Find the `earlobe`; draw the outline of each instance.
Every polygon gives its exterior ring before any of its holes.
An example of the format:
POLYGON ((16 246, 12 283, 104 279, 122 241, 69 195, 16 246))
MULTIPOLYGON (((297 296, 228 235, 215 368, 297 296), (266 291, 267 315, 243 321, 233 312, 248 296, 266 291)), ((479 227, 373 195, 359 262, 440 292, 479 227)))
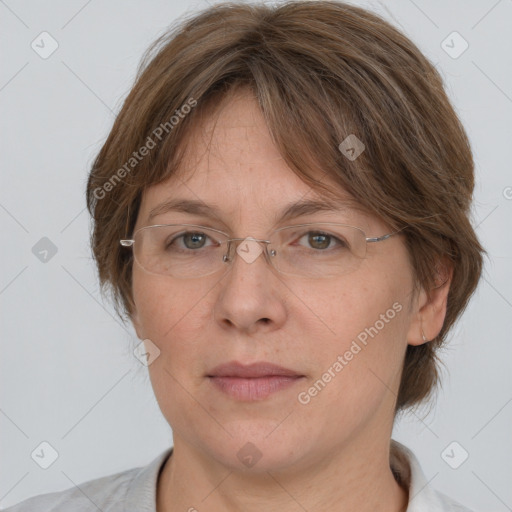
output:
POLYGON ((453 268, 444 262, 436 266, 436 285, 428 293, 422 289, 418 295, 416 304, 417 310, 413 319, 410 325, 407 339, 408 344, 417 346, 431 341, 437 337, 443 326, 446 314, 448 295, 452 279, 453 272, 453 268))

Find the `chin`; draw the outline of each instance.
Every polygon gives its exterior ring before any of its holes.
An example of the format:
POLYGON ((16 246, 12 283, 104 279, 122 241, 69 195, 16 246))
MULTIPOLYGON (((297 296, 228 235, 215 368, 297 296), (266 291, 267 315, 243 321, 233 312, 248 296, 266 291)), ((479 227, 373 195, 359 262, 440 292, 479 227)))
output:
POLYGON ((284 471, 305 457, 310 446, 311 439, 306 437, 306 431, 294 432, 273 421, 259 422, 256 426, 253 421, 249 429, 246 425, 237 425, 235 430, 233 423, 226 428, 232 435, 231 437, 224 436, 222 440, 209 441, 208 446, 203 446, 219 463, 227 467, 232 471, 253 474, 264 474, 268 472, 275 472, 284 471))

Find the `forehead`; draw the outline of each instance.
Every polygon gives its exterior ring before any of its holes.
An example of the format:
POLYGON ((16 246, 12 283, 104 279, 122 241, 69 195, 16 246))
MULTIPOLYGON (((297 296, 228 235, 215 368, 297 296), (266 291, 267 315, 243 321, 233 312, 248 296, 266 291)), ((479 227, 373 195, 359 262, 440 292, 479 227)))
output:
POLYGON ((174 201, 184 199, 215 206, 227 218, 237 221, 253 220, 265 217, 277 218, 277 210, 283 212, 284 206, 296 202, 322 202, 330 208, 336 205, 346 213, 351 210, 361 213, 361 206, 330 177, 313 167, 312 175, 326 184, 330 184, 333 192, 329 197, 323 191, 315 190, 290 168, 274 144, 262 113, 254 96, 247 92, 240 92, 227 97, 213 109, 209 108, 200 111, 195 123, 190 129, 180 167, 165 181, 146 190, 141 207, 140 216, 148 221, 161 206, 174 201))

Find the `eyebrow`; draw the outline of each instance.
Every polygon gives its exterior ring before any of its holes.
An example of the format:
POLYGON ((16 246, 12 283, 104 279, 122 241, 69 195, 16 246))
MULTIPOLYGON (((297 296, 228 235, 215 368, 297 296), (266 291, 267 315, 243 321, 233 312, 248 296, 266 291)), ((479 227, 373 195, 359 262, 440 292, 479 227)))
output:
MULTIPOLYGON (((276 217, 277 222, 285 222, 295 218, 321 212, 343 212, 355 207, 354 202, 349 200, 341 198, 335 202, 325 200, 321 201, 315 200, 302 200, 286 205, 276 217)), ((220 218, 221 214, 220 208, 214 204, 209 205, 201 201, 196 200, 176 198, 161 203, 150 211, 147 220, 148 224, 156 216, 172 211, 209 217, 220 218)))

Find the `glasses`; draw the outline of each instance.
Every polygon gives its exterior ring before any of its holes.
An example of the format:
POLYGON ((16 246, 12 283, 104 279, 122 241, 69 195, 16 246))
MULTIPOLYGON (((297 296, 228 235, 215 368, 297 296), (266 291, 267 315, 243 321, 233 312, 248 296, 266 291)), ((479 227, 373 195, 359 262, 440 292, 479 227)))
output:
POLYGON ((140 228, 134 234, 132 239, 120 240, 120 244, 125 247, 132 247, 135 261, 148 273, 182 278, 198 278, 227 270, 236 253, 247 263, 252 263, 263 253, 267 261, 280 273, 304 277, 319 278, 336 277, 354 271, 366 256, 367 244, 384 241, 399 232, 397 231, 377 237, 367 237, 364 231, 357 227, 335 223, 310 223, 279 228, 272 232, 266 241, 250 237, 242 238, 230 238, 228 234, 218 230, 194 224, 177 224, 155 225, 140 228))

